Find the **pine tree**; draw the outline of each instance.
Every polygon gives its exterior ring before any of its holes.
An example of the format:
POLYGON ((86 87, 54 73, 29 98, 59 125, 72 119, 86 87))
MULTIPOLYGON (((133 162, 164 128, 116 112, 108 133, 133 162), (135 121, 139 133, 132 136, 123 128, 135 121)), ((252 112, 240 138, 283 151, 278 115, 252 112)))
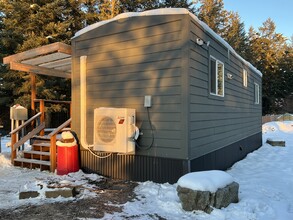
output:
POLYGON ((81 3, 80 8, 84 13, 83 27, 90 25, 99 21, 99 1, 95 0, 85 0, 81 3))
POLYGON ((248 55, 249 46, 248 45, 248 39, 247 35, 245 31, 245 27, 243 22, 241 22, 239 14, 234 12, 230 12, 226 14, 228 15, 224 30, 221 35, 232 47, 236 52, 244 58, 246 59, 248 55))
MULTIPOLYGON (((10 55, 43 45, 58 41, 68 43, 75 32, 81 29, 86 18, 80 1, 70 0, 53 0, 25 1, 3 0, 0 3, 0 16, 1 24, 0 41, 1 51, 5 52, 4 56, 10 55)), ((28 74, 17 71, 9 71, 2 65, 1 77, 5 82, 2 88, 2 94, 4 90, 5 96, 10 99, 5 99, 6 105, 11 105, 16 102, 23 105, 28 108, 30 107, 30 83, 28 74)), ((46 76, 37 76, 38 98, 64 100, 70 100, 70 81, 66 79, 57 78, 46 76)))
POLYGON ((110 19, 114 17, 120 13, 121 11, 121 4, 119 0, 101 0, 99 4, 99 14, 98 16, 100 21, 110 19))
POLYGON ((260 70, 263 74, 262 82, 263 104, 263 114, 268 114, 277 113, 281 111, 284 104, 283 102, 285 97, 286 93, 284 89, 287 81, 284 77, 287 77, 280 70, 282 61, 284 57, 286 45, 286 38, 282 34, 276 33, 276 27, 273 21, 269 17, 263 24, 257 32, 252 28, 250 28, 249 33, 250 43, 251 49, 249 59, 250 62, 260 70))
POLYGON ((199 5, 199 8, 196 9, 195 13, 198 17, 198 18, 204 22, 214 31, 221 36, 224 31, 226 22, 227 15, 227 11, 224 9, 224 5, 223 0, 196 0, 198 1, 194 1, 196 5, 199 5))
POLYGON ((194 12, 193 3, 191 1, 183 0, 164 0, 160 2, 160 7, 169 8, 184 8, 188 9, 192 12, 194 12))
POLYGON ((153 9, 159 8, 159 0, 134 0, 136 1, 128 0, 120 0, 121 4, 120 6, 121 8, 121 12, 140 12, 153 9))

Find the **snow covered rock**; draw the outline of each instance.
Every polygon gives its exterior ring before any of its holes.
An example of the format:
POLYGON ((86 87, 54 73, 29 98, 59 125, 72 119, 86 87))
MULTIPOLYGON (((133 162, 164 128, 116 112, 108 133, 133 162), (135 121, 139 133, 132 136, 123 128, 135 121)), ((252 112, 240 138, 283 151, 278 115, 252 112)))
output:
POLYGON ((212 207, 217 208, 227 207, 231 203, 238 203, 238 196, 239 184, 233 181, 233 179, 230 175, 223 171, 218 171, 214 170, 212 171, 208 171, 189 173, 182 177, 178 180, 177 193, 179 197, 182 204, 182 207, 185 211, 200 210, 210 213, 213 210, 212 207))

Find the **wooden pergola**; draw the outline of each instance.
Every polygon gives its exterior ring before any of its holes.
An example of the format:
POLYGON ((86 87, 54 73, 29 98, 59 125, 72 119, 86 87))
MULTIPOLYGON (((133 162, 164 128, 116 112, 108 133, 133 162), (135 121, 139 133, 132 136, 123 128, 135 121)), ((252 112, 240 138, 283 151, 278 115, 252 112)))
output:
MULTIPOLYGON (((16 152, 19 147, 33 136, 39 133, 42 136, 44 136, 44 127, 45 129, 44 115, 45 109, 44 104, 44 100, 38 100, 36 96, 36 74, 65 78, 71 78, 71 46, 63 43, 58 42, 52 44, 46 45, 10 56, 4 57, 3 62, 4 64, 8 64, 10 69, 29 73, 31 81, 31 108, 34 114, 35 112, 35 102, 40 102, 40 112, 35 115, 21 125, 10 132, 11 136, 11 160, 12 164, 19 163, 23 164, 28 163, 31 168, 37 164, 41 167, 49 165, 51 172, 54 172, 56 165, 56 136, 60 131, 71 123, 71 118, 55 129, 49 134, 50 148, 50 161, 43 161, 40 159, 36 164, 36 160, 31 160, 24 158, 20 159, 16 159, 16 152), (40 120, 40 123, 32 131, 25 135, 19 140, 17 137, 20 131, 31 123, 36 124, 35 120, 40 120)), ((49 102, 70 104, 70 102, 53 100, 46 100, 49 102)), ((34 157, 37 155, 45 154, 47 153, 37 152, 33 151, 34 157)))
POLYGON ((36 99, 36 74, 53 76, 57 77, 66 78, 71 78, 71 46, 60 42, 56 42, 48 45, 43 46, 3 58, 3 64, 9 64, 10 69, 20 71, 27 72, 30 74, 31 84, 31 109, 35 112, 35 104, 34 100, 36 99))

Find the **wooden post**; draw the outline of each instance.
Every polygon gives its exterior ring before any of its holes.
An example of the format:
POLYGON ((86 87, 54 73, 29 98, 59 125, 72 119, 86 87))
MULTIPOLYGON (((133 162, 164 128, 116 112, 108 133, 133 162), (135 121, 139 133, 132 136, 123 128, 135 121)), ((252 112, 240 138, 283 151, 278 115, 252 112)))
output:
POLYGON ((16 149, 14 149, 14 146, 16 142, 16 133, 12 133, 14 134, 11 134, 11 164, 14 165, 14 160, 16 157, 16 149))
POLYGON ((56 168, 56 135, 55 133, 52 137, 51 135, 50 142, 50 171, 54 173, 56 168))
MULTIPOLYGON (((70 102, 69 106, 70 110, 69 108, 70 114, 70 119, 72 116, 72 102, 70 102)), ((70 128, 72 128, 72 123, 70 123, 70 128)))
MULTIPOLYGON (((42 123, 45 122, 45 103, 43 99, 41 99, 40 102, 40 112, 42 113, 40 118, 40 122, 42 123)), ((44 136, 45 132, 44 133, 44 128, 40 133, 41 136, 44 136)))
POLYGON ((32 114, 35 115, 35 101, 34 101, 36 98, 36 74, 32 73, 30 73, 31 83, 31 106, 32 114))

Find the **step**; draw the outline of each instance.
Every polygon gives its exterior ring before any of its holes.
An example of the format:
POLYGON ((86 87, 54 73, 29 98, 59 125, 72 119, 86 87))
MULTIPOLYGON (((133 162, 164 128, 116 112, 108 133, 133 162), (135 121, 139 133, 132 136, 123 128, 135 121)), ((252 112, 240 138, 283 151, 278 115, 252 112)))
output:
POLYGON ((40 142, 38 143, 33 143, 32 146, 36 146, 45 147, 50 147, 50 142, 40 142))
POLYGON ((35 136, 31 139, 38 140, 50 140, 50 136, 46 135, 42 136, 35 136))
MULTIPOLYGON (((38 140, 50 140, 50 137, 52 137, 48 135, 40 136, 36 136, 36 135, 31 139, 38 140)), ((61 137, 62 139, 61 134, 57 134, 56 137, 57 140, 61 139, 61 137)))
POLYGON ((50 156, 50 152, 44 151, 36 151, 32 150, 30 151, 23 151, 24 154, 32 154, 37 155, 50 156))
POLYGON ((35 164, 47 166, 50 166, 50 161, 45 161, 33 159, 20 158, 16 158, 15 160, 14 158, 14 162, 26 163, 35 164))
POLYGON ((50 151, 50 145, 51 147, 50 143, 44 142, 38 142, 40 143, 36 143, 32 144, 32 151, 48 152, 50 151))
POLYGON ((23 151, 23 158, 30 159, 34 159, 38 160, 49 161, 50 159, 50 152, 48 151, 41 151, 31 150, 29 151, 23 151))
POLYGON ((23 158, 30 159, 42 160, 46 161, 50 160, 50 152, 48 151, 41 151, 32 150, 28 151, 23 151, 23 158))

